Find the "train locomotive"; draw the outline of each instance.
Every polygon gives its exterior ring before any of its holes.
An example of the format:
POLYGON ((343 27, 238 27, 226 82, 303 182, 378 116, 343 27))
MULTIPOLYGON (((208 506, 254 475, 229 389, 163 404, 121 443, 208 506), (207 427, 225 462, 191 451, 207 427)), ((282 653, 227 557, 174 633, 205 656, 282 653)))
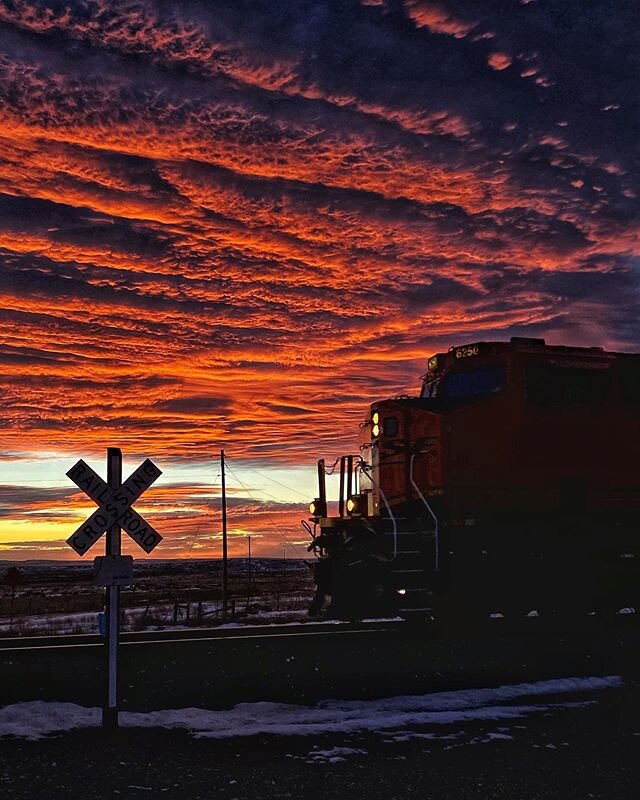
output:
POLYGON ((508 342, 481 341, 454 347, 429 357, 419 396, 400 396, 372 403, 362 426, 359 452, 342 456, 330 468, 322 458, 318 463, 318 495, 310 505, 307 527, 315 556, 315 594, 310 611, 316 617, 358 619, 391 615, 466 624, 489 618, 556 617, 640 612, 640 354, 612 353, 601 348, 547 345, 543 339, 513 338, 508 342), (329 514, 325 475, 339 470, 339 494, 329 514))

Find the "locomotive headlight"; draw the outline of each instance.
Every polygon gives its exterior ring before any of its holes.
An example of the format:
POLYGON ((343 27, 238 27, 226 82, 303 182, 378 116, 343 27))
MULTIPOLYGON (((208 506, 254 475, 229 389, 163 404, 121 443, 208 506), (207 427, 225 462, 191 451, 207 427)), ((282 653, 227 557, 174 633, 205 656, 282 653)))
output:
POLYGON ((355 494, 348 498, 346 502, 346 511, 349 516, 366 516, 368 512, 368 493, 361 493, 359 494, 355 494))
POLYGON ((319 498, 315 498, 309 505, 309 512, 312 516, 317 518, 322 516, 326 516, 326 504, 319 498))
POLYGON ((380 433, 380 428, 378 424, 374 424, 372 428, 372 434, 374 438, 378 437, 380 433))
POLYGON ((380 420, 379 413, 380 412, 375 411, 372 416, 372 421, 373 425, 378 425, 380 420))

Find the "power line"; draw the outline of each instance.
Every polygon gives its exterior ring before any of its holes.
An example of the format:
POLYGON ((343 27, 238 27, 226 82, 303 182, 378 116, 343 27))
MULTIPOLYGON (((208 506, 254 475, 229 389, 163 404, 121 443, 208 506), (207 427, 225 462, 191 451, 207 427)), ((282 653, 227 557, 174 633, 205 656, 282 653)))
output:
POLYGON ((253 471, 257 474, 267 479, 300 496, 308 499, 307 495, 300 492, 275 479, 256 470, 253 471))
MULTIPOLYGON (((266 497, 278 503, 283 503, 282 499, 276 496, 271 494, 263 489, 259 489, 260 493, 266 497)), ((304 505, 308 505, 308 503, 306 504, 301 504, 304 505)), ((298 503, 293 503, 296 504, 298 503)))
MULTIPOLYGON (((284 532, 275 522, 268 512, 264 511, 265 514, 273 526, 280 534, 284 540, 289 546, 297 549, 301 545, 296 545, 289 540, 284 532)), ((238 477, 236 473, 229 466, 229 471, 240 485, 249 495, 254 502, 258 503, 260 502, 251 492, 238 477)), ((227 455, 226 461, 229 460, 227 455)))
MULTIPOLYGON (((188 560, 191 556, 192 551, 201 528, 204 521, 208 519, 209 517, 205 515, 205 517, 201 519, 197 527, 192 539, 187 555, 188 560)), ((212 483, 212 488, 215 488, 218 479, 220 475, 220 469, 218 472, 212 483)), ((210 511, 212 507, 213 498, 209 500, 208 506, 210 511)))

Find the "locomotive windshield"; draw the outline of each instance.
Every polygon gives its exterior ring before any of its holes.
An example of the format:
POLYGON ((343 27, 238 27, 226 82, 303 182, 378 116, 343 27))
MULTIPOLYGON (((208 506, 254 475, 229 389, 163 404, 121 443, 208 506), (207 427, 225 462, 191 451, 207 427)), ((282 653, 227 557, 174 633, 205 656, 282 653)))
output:
POLYGON ((506 370, 504 365, 483 365, 475 368, 449 372, 445 374, 439 379, 425 384, 422 395, 424 397, 434 397, 451 400, 464 400, 489 395, 502 391, 506 384, 506 370))
POLYGON ((496 393, 505 388, 506 370, 501 364, 495 366, 486 366, 458 372, 452 372, 444 376, 441 380, 438 393, 439 397, 450 399, 466 399, 496 393))

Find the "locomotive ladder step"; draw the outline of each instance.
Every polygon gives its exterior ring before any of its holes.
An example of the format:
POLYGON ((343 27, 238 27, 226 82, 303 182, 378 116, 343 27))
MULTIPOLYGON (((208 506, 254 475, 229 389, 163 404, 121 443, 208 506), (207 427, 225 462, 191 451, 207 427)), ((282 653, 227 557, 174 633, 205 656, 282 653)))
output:
POLYGON ((399 596, 397 600, 399 608, 405 609, 418 608, 432 608, 433 604, 433 592, 425 588, 406 588, 403 595, 399 596))
POLYGON ((420 572, 424 572, 424 570, 422 569, 392 569, 391 572, 395 575, 405 574, 405 572, 413 572, 411 573, 420 572))
POLYGON ((398 613, 407 619, 414 618, 412 619, 428 618, 433 615, 433 593, 427 590, 407 589, 405 595, 400 599, 399 597, 397 607, 398 613))

